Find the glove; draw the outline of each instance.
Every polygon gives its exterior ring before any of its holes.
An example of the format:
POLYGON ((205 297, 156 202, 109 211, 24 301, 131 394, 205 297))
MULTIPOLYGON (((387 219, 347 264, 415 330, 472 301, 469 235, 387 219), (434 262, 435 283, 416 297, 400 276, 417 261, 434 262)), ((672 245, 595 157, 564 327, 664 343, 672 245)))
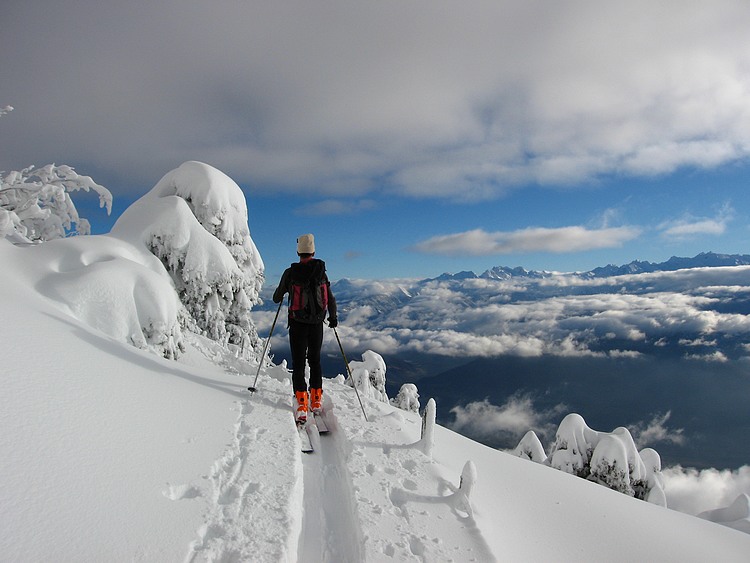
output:
POLYGON ((328 323, 330 328, 336 328, 338 325, 338 321, 336 317, 332 317, 328 319, 328 323))

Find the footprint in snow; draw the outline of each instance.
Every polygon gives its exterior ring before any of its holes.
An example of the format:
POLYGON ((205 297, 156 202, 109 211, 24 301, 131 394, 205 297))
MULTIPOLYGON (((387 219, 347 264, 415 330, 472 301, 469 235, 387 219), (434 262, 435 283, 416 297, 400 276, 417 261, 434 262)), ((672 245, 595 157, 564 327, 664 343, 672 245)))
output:
POLYGON ((168 499, 173 500, 192 499, 201 496, 201 491, 197 487, 190 485, 172 485, 167 483, 168 487, 161 493, 168 499))
POLYGON ((414 481, 410 479, 404 479, 403 484, 404 488, 411 491, 416 491, 418 487, 417 483, 414 481))

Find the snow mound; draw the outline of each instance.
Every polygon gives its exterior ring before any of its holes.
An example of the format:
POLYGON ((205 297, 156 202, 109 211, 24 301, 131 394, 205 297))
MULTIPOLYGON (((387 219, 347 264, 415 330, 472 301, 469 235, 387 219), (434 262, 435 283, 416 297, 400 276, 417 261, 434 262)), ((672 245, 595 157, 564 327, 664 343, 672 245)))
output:
POLYGON ((168 358, 175 358, 182 350, 182 332, 179 320, 182 307, 171 281, 161 264, 154 256, 118 239, 103 235, 52 240, 37 246, 17 248, 2 240, 8 256, 18 254, 19 258, 26 257, 20 273, 28 275, 28 283, 66 313, 118 341, 151 351, 168 358))
POLYGON ((746 494, 740 494, 730 506, 700 513, 698 517, 702 518, 709 521, 721 524, 726 526, 746 533, 750 533, 750 497, 746 494))

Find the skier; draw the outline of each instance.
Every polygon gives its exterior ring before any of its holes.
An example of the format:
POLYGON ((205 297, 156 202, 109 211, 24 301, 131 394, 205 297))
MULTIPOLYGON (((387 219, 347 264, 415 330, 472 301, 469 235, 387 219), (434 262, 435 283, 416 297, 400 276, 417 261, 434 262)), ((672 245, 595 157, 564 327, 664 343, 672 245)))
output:
POLYGON ((289 336, 292 359, 292 373, 293 387, 297 403, 295 419, 300 424, 306 422, 308 409, 318 413, 321 409, 322 397, 322 371, 320 358, 323 338, 323 323, 327 309, 329 326, 334 329, 337 325, 337 313, 336 302, 331 290, 323 261, 315 258, 314 235, 306 234, 297 238, 297 253, 300 261, 292 264, 283 273, 279 284, 273 295, 273 303, 281 303, 285 294, 289 293, 289 336), (309 395, 305 375, 305 366, 306 360, 310 368, 310 378, 309 395))

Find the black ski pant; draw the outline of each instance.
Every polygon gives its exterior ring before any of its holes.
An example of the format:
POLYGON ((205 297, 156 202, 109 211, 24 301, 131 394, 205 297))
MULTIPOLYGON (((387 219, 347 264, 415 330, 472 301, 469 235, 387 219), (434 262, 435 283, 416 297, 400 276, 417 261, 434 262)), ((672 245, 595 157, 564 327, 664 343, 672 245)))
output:
POLYGON ((305 370, 306 360, 310 367, 310 388, 322 388, 321 350, 323 338, 323 323, 305 323, 289 319, 289 335, 292 360, 292 373, 293 387, 295 392, 308 390, 307 384, 305 380, 305 370))

